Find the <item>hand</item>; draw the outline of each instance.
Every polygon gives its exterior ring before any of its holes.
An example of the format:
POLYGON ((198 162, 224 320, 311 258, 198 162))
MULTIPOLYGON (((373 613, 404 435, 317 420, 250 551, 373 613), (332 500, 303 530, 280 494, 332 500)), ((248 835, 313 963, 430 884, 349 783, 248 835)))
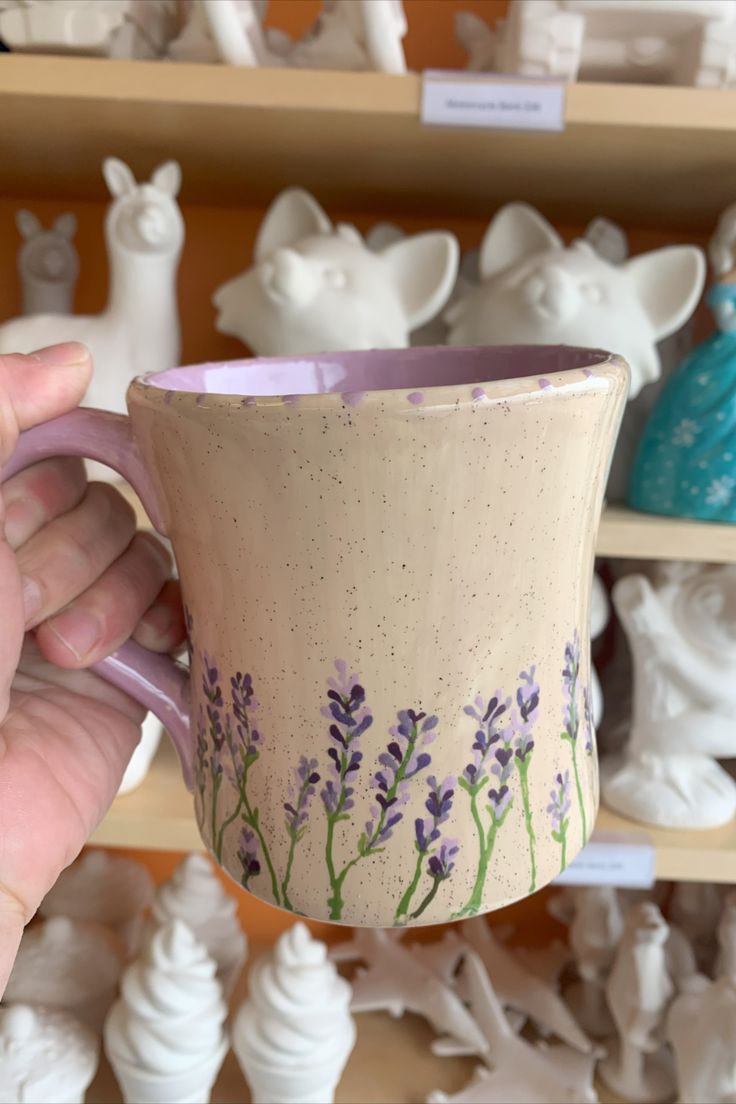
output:
MULTIPOLYGON (((172 563, 163 545, 150 534, 136 533, 134 511, 109 484, 87 483, 81 461, 59 459, 42 462, 12 477, 0 489, 0 997, 4 989, 24 927, 62 870, 75 858, 111 803, 138 738, 144 711, 132 700, 84 668, 113 651, 131 635, 144 646, 162 652, 177 649, 185 635, 177 585, 168 579, 172 563)), ((29 356, 0 356, 0 469, 12 454, 19 432, 74 408, 83 397, 91 375, 90 356, 81 345, 69 344, 49 348, 29 356)))

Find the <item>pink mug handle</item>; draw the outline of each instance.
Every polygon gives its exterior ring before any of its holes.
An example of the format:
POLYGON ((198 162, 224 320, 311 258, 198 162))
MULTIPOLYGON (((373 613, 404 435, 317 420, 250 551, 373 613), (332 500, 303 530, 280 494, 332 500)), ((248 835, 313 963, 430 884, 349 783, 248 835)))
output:
MULTIPOLYGON (((123 415, 97 410, 80 408, 22 433, 13 454, 1 474, 0 482, 40 460, 58 456, 77 456, 99 461, 113 468, 133 486, 157 530, 165 535, 164 525, 151 480, 144 466, 132 434, 130 419, 123 415)), ((179 756, 185 783, 191 790, 193 752, 189 723, 189 676, 186 669, 169 657, 152 652, 129 639, 116 651, 92 666, 93 670, 155 714, 166 728, 179 756)))

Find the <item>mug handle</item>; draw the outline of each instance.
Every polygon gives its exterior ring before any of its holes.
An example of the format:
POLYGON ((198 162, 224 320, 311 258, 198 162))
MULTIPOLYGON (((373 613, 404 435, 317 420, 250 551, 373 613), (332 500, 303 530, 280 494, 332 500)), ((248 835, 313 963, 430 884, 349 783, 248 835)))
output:
MULTIPOLYGON (((20 433, 16 448, 0 475, 0 482, 41 460, 58 456, 76 456, 98 461, 110 466, 133 486, 158 532, 166 536, 162 514, 155 496, 154 488, 135 442, 129 417, 101 410, 79 408, 20 433)), ((176 749, 187 788, 192 789, 193 750, 189 725, 189 675, 185 667, 169 657, 157 654, 128 639, 120 648, 91 667, 99 675, 155 714, 166 728, 176 749)))

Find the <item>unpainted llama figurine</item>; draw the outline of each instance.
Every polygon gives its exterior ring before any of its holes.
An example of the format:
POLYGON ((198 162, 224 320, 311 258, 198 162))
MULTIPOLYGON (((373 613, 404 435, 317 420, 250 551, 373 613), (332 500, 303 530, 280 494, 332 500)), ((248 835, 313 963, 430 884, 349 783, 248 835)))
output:
POLYGON ((73 298, 79 274, 79 259, 73 240, 77 228, 76 217, 71 213, 65 213, 55 219, 50 229, 44 229, 38 217, 30 211, 22 209, 16 213, 16 224, 23 240, 17 254, 17 265, 22 293, 22 315, 31 315, 47 313, 68 314, 73 311, 73 298))

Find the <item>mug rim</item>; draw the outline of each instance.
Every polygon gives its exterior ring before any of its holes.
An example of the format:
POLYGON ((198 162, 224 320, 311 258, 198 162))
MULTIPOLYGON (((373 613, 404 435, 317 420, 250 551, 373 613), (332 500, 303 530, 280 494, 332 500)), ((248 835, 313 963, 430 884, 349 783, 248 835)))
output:
POLYGON ((212 407, 268 407, 300 404, 305 406, 381 404, 404 405, 410 409, 471 403, 526 394, 579 390, 582 385, 607 388, 612 376, 628 384, 631 369, 621 356, 601 349, 562 345, 501 345, 497 346, 418 346, 399 349, 358 350, 278 357, 249 357, 186 365, 135 377, 129 385, 128 395, 160 402, 212 407), (353 365, 359 381, 361 371, 380 377, 396 367, 409 372, 403 385, 354 387, 352 379, 334 377, 332 386, 287 392, 273 387, 264 393, 265 373, 270 367, 278 377, 293 368, 295 375, 311 371, 318 384, 331 372, 349 372, 353 365), (251 368, 262 392, 244 386, 206 389, 206 377, 240 373, 251 368), (448 365, 448 380, 432 381, 430 368, 440 368, 440 360, 448 365), (456 377, 458 361, 474 370, 453 380, 450 365, 454 364, 456 377), (514 367, 528 365, 526 372, 498 372, 506 363, 514 367), (496 373, 479 371, 489 359, 500 365, 496 373), (429 370, 430 382, 421 384, 419 374, 429 370), (552 367, 561 360, 563 367, 552 367))

